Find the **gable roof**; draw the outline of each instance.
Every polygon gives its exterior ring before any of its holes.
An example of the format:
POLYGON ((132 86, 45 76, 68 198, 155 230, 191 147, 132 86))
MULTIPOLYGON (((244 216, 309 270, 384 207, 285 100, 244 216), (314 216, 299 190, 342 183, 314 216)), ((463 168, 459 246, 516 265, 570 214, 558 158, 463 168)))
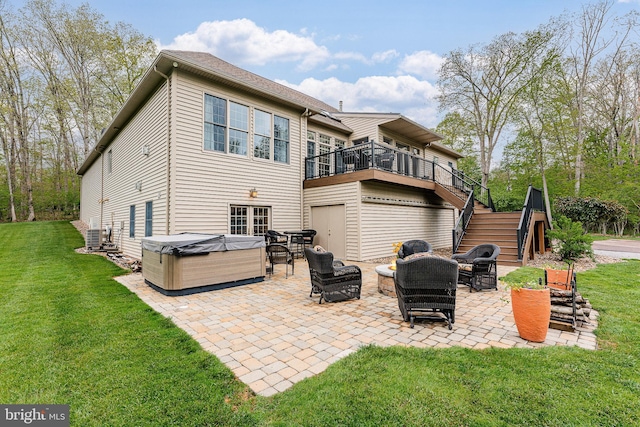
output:
POLYGON ((326 116, 323 112, 333 113, 338 111, 335 107, 288 87, 233 65, 208 53, 170 50, 163 50, 158 55, 151 66, 146 72, 125 103, 115 116, 81 166, 77 173, 82 176, 117 135, 120 131, 145 103, 149 97, 175 68, 187 71, 213 81, 251 93, 300 110, 307 113, 309 117, 325 125, 333 127, 348 134, 352 133, 351 129, 339 121, 326 116))

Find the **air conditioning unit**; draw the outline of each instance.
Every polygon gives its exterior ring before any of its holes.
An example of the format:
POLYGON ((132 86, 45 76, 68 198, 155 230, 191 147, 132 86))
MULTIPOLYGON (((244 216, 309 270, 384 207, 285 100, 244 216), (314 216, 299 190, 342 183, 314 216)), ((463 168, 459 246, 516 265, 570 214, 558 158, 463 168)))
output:
POLYGON ((98 229, 88 229, 86 233, 86 249, 98 249, 101 247, 103 234, 102 230, 98 229))

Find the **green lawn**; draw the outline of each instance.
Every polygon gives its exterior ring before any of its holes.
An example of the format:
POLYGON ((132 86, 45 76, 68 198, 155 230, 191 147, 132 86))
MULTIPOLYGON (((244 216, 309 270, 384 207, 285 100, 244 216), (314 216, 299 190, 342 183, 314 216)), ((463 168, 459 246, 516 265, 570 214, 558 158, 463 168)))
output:
MULTIPOLYGON (((486 426, 536 425, 563 426, 627 426, 640 425, 640 261, 606 265, 578 275, 579 289, 601 314, 597 335, 601 350, 590 351, 577 348, 509 349, 470 350, 456 347, 446 350, 367 347, 331 366, 324 372, 270 398, 254 397, 217 358, 205 352, 188 335, 148 307, 111 277, 124 272, 100 256, 76 254, 72 249, 83 244, 82 238, 69 223, 59 222, 0 225, 0 403, 63 403, 71 405, 71 424, 75 426, 205 426, 279 425, 284 426, 384 426, 463 425, 486 426)), ((515 272, 521 278, 540 278, 540 271, 526 267, 515 272)))

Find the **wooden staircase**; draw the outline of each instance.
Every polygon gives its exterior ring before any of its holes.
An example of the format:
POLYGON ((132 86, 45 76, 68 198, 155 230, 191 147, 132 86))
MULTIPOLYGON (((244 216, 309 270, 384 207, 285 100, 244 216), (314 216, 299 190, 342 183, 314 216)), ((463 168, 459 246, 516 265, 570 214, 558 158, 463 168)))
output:
MULTIPOLYGON (((463 253, 480 244, 487 243, 492 243, 497 245, 502 249, 497 261, 503 265, 521 266, 526 264, 528 257, 534 257, 533 248, 535 244, 533 240, 535 225, 541 223, 547 223, 543 227, 542 236, 545 230, 549 228, 545 213, 534 214, 534 220, 530 223, 528 237, 524 245, 524 259, 518 260, 518 228, 522 212, 496 212, 476 200, 471 218, 461 242, 456 253, 463 253)), ((436 183, 435 191, 437 195, 462 211, 469 195, 465 192, 456 188, 436 183)), ((538 246, 544 244, 539 242, 538 246)))
POLYGON ((518 260, 518 252, 517 229, 519 224, 521 212, 492 212, 486 209, 480 210, 476 210, 470 221, 465 234, 459 247, 457 253, 462 253, 466 252, 477 245, 485 243, 492 243, 498 245, 501 250, 498 261, 502 265, 521 266, 523 262, 518 260))

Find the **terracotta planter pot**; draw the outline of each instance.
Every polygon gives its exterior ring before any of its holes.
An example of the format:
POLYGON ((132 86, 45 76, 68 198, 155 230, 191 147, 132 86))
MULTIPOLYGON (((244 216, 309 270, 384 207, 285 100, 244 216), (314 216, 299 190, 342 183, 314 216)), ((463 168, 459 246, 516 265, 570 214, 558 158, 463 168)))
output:
POLYGON ((549 289, 532 289, 523 288, 519 289, 511 289, 511 296, 512 308, 515 321, 520 337, 528 341, 537 342, 543 342, 546 338, 550 320, 551 307, 550 300, 550 293, 549 289))
POLYGON ((546 275, 547 285, 550 287, 562 290, 571 290, 571 274, 567 270, 563 270, 545 269, 546 275), (569 282, 567 280, 569 276, 569 282))

